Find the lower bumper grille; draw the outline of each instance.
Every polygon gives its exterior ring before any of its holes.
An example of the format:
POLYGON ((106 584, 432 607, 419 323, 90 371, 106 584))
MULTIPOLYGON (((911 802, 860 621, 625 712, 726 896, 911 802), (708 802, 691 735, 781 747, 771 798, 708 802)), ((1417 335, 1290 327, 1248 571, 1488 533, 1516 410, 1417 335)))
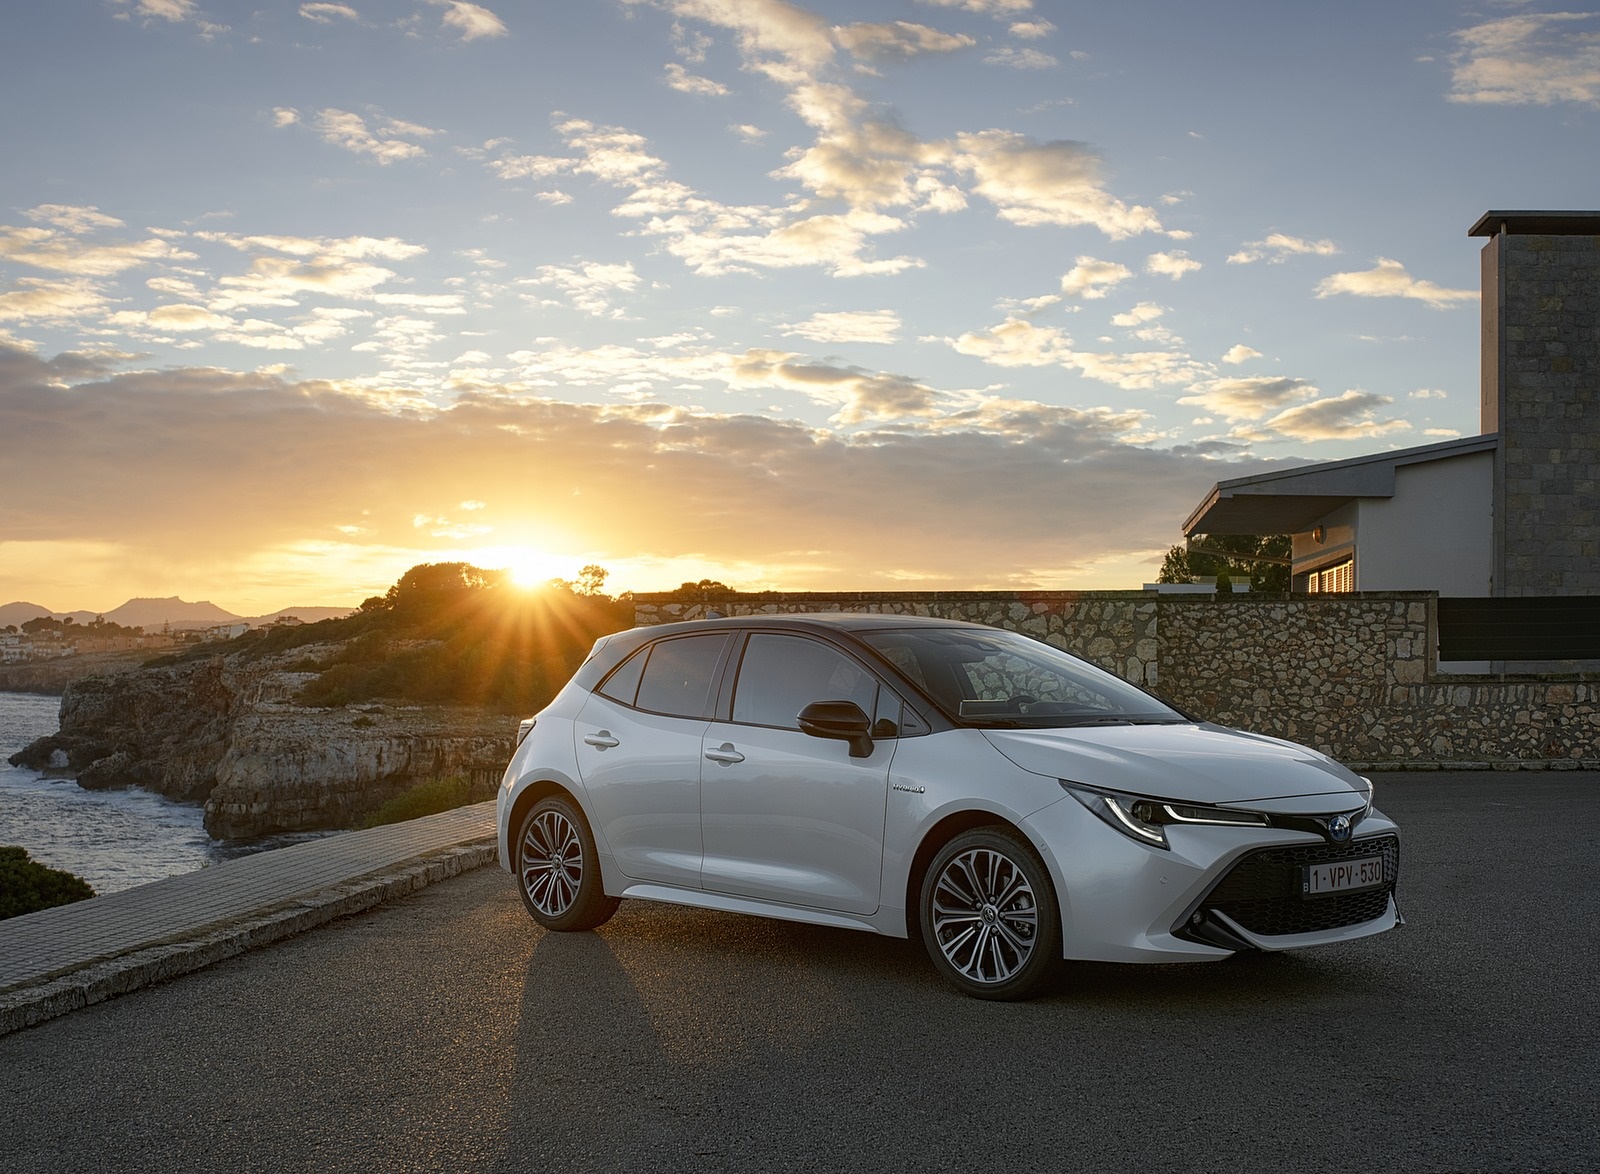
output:
POLYGON ((1399 862, 1399 837, 1389 835, 1351 841, 1346 844, 1312 844, 1263 849, 1248 854, 1238 860, 1197 906, 1197 914, 1175 931, 1179 936, 1203 941, 1215 936, 1206 932, 1204 913, 1210 909, 1222 913, 1255 935, 1276 936, 1325 931, 1361 924, 1382 916, 1395 889, 1399 862), (1380 888, 1310 897, 1302 895, 1302 869, 1308 866, 1347 861, 1377 855, 1383 857, 1384 885, 1380 888))

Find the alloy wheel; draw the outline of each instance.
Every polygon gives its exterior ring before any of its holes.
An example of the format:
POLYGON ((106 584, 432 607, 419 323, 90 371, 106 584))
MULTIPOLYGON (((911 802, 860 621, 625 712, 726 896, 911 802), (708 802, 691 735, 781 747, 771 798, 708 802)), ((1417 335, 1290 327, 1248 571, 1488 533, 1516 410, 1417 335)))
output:
POLYGON ((989 847, 968 849, 951 858, 939 874, 932 898, 932 926, 937 946, 950 966, 966 980, 983 985, 1003 983, 1015 977, 1026 965, 1035 948, 1039 932, 1039 911, 1035 893, 1023 869, 1010 857, 989 847))
POLYGON ((583 846, 577 827, 559 811, 547 809, 539 813, 527 826, 520 852, 522 884, 531 904, 547 916, 558 919, 570 909, 577 898, 583 878, 583 846))

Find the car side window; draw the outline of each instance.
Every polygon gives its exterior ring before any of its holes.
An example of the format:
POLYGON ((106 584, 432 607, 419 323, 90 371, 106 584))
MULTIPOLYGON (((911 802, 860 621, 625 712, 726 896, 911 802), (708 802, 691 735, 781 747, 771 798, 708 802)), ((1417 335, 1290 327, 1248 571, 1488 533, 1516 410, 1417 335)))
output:
POLYGON ((609 674, 596 690, 601 695, 630 706, 634 705, 649 649, 647 647, 638 650, 609 674))
POLYGON ((809 638, 758 632, 750 637, 742 659, 734 696, 732 721, 797 730, 799 712, 816 700, 854 700, 870 718, 874 712, 878 690, 877 680, 857 663, 825 644, 809 638))
POLYGON ((725 632, 665 639, 650 646, 648 659, 644 665, 634 704, 637 708, 665 715, 709 719, 715 672, 728 638, 725 632))

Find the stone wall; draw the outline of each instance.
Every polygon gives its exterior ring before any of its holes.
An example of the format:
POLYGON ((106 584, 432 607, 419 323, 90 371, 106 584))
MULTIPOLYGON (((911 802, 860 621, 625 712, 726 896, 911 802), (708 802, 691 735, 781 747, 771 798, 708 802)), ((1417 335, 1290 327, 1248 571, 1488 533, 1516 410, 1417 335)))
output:
POLYGON ((1165 696, 1195 716, 1308 744, 1358 768, 1600 768, 1600 675, 1481 677, 1435 673, 1436 594, 1428 592, 1279 597, 1164 595, 1142 592, 736 594, 717 600, 685 602, 672 595, 636 595, 636 624, 702 618, 710 608, 728 615, 855 611, 962 619, 1020 631, 1056 645, 1165 696))

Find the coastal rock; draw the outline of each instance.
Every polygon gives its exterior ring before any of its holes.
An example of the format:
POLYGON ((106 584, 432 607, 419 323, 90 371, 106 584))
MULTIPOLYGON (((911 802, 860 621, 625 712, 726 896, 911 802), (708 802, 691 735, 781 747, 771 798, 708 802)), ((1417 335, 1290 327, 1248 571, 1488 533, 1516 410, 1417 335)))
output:
POLYGON ((221 657, 82 679, 66 685, 58 733, 39 739, 11 758, 11 763, 73 778, 90 790, 138 786, 177 800, 205 804, 205 827, 215 838, 247 838, 280 832, 348 827, 414 783, 433 776, 461 772, 495 780, 514 750, 514 719, 473 709, 370 705, 355 709, 316 709, 294 705, 291 700, 314 674, 292 671, 285 664, 221 657))
POLYGON ((504 716, 468 709, 366 706, 360 710, 299 708, 283 704, 263 704, 235 722, 205 807, 205 827, 216 838, 242 838, 278 832, 349 826, 419 780, 462 772, 495 782, 514 750, 514 723, 504 716))

